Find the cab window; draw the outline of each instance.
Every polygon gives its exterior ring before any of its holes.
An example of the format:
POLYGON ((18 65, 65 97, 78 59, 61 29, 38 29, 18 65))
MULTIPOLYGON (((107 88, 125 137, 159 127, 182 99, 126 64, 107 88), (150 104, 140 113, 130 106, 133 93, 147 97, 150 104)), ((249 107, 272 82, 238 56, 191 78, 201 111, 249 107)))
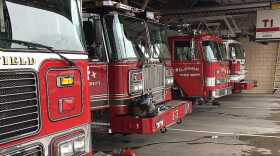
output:
POLYGON ((190 41, 176 41, 175 44, 175 60, 180 61, 188 61, 195 60, 199 59, 198 51, 197 51, 195 43, 192 47, 192 42, 190 41))
POLYGON ((100 18, 97 16, 93 16, 93 17, 85 19, 84 18, 83 25, 84 31, 85 33, 86 43, 88 54, 90 61, 105 62, 106 62, 106 53, 105 44, 103 36, 103 32, 102 25, 100 18))

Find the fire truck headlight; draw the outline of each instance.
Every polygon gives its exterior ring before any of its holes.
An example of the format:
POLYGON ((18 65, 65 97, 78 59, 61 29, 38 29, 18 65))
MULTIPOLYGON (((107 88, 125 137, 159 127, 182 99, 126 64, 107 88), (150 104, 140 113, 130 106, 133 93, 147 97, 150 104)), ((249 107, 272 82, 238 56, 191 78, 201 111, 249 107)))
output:
POLYGON ((77 137, 79 138, 75 138, 72 140, 67 141, 64 143, 60 144, 58 148, 59 152, 58 151, 59 155, 60 156, 72 156, 84 153, 85 151, 85 138, 83 137, 77 137))
POLYGON ((141 92, 143 89, 143 85, 141 83, 138 87, 138 88, 141 92))
POLYGON ((75 140, 74 141, 74 151, 77 153, 81 153, 85 152, 85 139, 86 138, 83 137, 79 138, 75 140))
POLYGON ((216 83, 216 81, 215 77, 207 77, 206 80, 206 86, 209 87, 214 87, 216 83))
POLYGON ((86 141, 84 133, 79 133, 78 136, 75 136, 75 134, 73 134, 65 136, 59 137, 59 138, 54 140, 54 150, 56 151, 57 155, 58 156, 68 156, 83 155, 86 151, 87 146, 89 146, 90 145, 86 143, 86 141))
POLYGON ((85 139, 86 138, 83 137, 79 138, 75 140, 74 141, 74 149, 76 153, 84 153, 85 151, 85 139))
POLYGON ((143 90, 143 73, 140 71, 133 70, 129 72, 129 92, 130 94, 134 94, 141 93, 143 90))
POLYGON ((220 79, 216 79, 216 83, 217 85, 221 84, 221 80, 220 79))
POLYGON ((174 81, 174 70, 171 68, 166 68, 165 73, 165 87, 169 87, 173 85, 174 81))
POLYGON ((135 85, 131 86, 131 88, 130 92, 133 93, 140 92, 144 89, 143 88, 142 82, 141 84, 133 84, 135 85))
POLYGON ((65 143, 64 143, 60 145, 59 146, 59 155, 61 156, 65 156, 74 155, 74 150, 73 143, 71 142, 67 142, 65 143))
POLYGON ((220 70, 216 70, 216 74, 220 74, 222 72, 220 70))
POLYGON ((170 77, 166 78, 165 82, 166 86, 170 86, 173 85, 174 81, 173 77, 170 77))
POLYGON ((171 87, 174 83, 174 72, 173 68, 169 68, 167 67, 165 71, 165 87, 171 87))

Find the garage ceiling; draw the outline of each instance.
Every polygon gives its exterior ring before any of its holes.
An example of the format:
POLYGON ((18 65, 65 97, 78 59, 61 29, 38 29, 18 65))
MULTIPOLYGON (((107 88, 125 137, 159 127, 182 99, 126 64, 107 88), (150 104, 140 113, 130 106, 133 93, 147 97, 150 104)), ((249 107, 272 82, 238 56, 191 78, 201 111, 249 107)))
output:
MULTIPOLYGON (((228 34, 232 34, 237 35, 234 33, 243 34, 248 34, 252 37, 255 33, 256 10, 270 8, 272 3, 278 0, 115 0, 138 8, 142 8, 147 10, 160 12, 162 16, 162 22, 168 24, 176 25, 180 24, 199 23, 201 22, 196 20, 199 19, 205 23, 203 24, 213 25, 213 23, 219 26, 219 30, 228 34), (213 17, 219 20, 214 20, 212 19, 208 21, 204 19, 202 19, 206 17, 208 19, 213 17), (229 23, 233 23, 233 26, 229 27, 229 23)), ((83 0, 85 6, 89 3, 86 2, 95 2, 100 0, 83 0)))
MULTIPOLYGON (((249 4, 255 3, 270 2, 270 0, 149 0, 149 2, 148 7, 153 9, 156 10, 162 10, 160 11, 175 9, 183 9, 185 10, 194 8, 211 7, 226 6, 230 5, 249 4)), ((136 6, 139 7, 147 0, 128 0, 128 4, 136 6)))

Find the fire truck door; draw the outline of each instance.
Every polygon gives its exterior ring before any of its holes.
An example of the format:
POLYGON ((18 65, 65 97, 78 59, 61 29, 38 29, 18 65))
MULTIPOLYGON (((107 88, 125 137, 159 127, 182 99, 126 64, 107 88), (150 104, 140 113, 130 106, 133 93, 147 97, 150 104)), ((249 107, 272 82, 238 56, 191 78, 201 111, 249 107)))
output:
POLYGON ((173 52, 172 58, 173 60, 173 64, 175 71, 175 79, 176 83, 182 90, 186 96, 193 97, 201 97, 203 94, 203 64, 202 64, 200 55, 198 50, 198 47, 195 41, 187 40, 174 40, 172 44, 174 45, 172 50, 173 52))
POLYGON ((93 110, 107 108, 108 106, 108 59, 106 51, 102 26, 100 18, 97 16, 92 16, 91 18, 87 18, 87 19, 83 21, 83 26, 85 34, 86 41, 88 54, 89 58, 89 85, 90 93, 91 109, 93 110))

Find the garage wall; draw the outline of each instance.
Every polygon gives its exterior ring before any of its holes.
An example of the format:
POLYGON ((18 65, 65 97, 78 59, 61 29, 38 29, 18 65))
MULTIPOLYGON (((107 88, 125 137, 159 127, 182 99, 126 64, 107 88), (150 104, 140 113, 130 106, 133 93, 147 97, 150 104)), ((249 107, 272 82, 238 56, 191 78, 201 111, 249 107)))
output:
POLYGON ((258 80, 258 87, 252 90, 248 91, 244 91, 244 93, 272 93, 273 89, 273 83, 274 77, 275 67, 277 52, 277 43, 270 43, 266 45, 249 41, 248 38, 244 38, 240 40, 245 50, 246 56, 246 64, 247 70, 246 79, 258 80))

